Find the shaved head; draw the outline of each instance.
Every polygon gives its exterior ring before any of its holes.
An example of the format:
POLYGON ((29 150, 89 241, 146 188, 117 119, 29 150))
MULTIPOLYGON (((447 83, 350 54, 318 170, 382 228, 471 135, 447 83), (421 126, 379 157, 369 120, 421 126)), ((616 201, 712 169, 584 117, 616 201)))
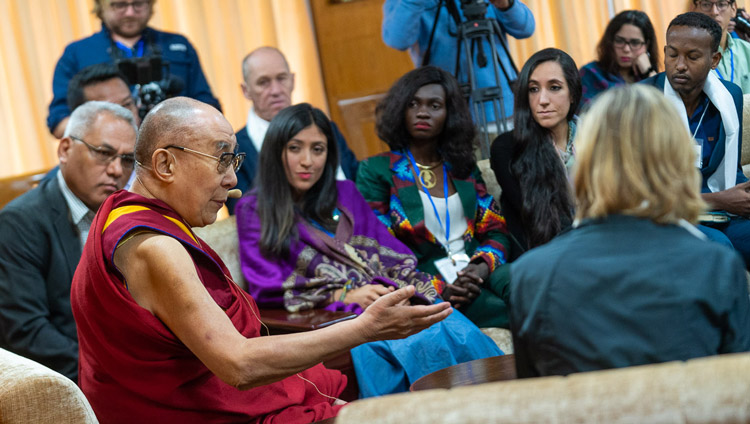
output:
POLYGON ((174 97, 160 103, 149 112, 144 119, 139 131, 135 149, 136 160, 143 165, 148 164, 154 151, 170 144, 179 144, 189 148, 189 143, 195 139, 191 136, 198 130, 194 124, 199 115, 206 113, 221 113, 212 106, 187 97, 174 97))

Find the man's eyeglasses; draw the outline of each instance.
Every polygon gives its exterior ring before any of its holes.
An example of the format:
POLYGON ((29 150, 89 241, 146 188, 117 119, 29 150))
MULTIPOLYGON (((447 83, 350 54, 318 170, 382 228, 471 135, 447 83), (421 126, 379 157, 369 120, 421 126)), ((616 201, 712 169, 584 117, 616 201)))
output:
POLYGON ((223 173, 231 166, 236 173, 241 166, 245 158, 246 154, 244 153, 233 153, 227 152, 223 153, 218 157, 185 147, 174 145, 168 145, 163 148, 175 148, 187 152, 211 158, 217 161, 218 163, 217 169, 219 173, 223 173))
POLYGON ((627 45, 633 50, 639 49, 646 44, 645 41, 638 39, 626 39, 618 36, 614 36, 614 46, 621 48, 627 45))
POLYGON ((726 10, 732 2, 730 1, 721 1, 713 2, 705 0, 701 1, 694 1, 694 4, 698 5, 702 12, 711 12, 714 6, 715 5, 720 13, 726 10))
POLYGON ((135 13, 139 13, 145 11, 150 4, 150 0, 135 0, 137 1, 127 2, 121 1, 115 2, 111 2, 110 6, 115 13, 125 13, 128 7, 132 6, 135 13))
POLYGON ((104 147, 91 145, 82 139, 74 136, 70 136, 71 139, 83 143, 89 150, 89 151, 96 161, 103 165, 107 165, 114 161, 116 158, 120 158, 120 163, 123 170, 128 172, 133 170, 135 161, 135 157, 133 153, 129 154, 119 154, 113 149, 104 147))

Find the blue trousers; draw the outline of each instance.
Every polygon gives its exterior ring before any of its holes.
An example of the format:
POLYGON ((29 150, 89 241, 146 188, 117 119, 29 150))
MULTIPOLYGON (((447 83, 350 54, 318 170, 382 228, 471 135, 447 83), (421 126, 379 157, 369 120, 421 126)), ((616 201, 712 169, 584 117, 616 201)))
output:
POLYGON ((750 220, 742 217, 732 217, 728 223, 713 223, 706 225, 700 225, 699 227, 711 240, 722 241, 720 238, 717 240, 717 233, 721 233, 731 244, 734 248, 742 257, 745 263, 747 269, 750 269, 750 220), (706 232, 702 227, 707 227, 711 232, 706 232))

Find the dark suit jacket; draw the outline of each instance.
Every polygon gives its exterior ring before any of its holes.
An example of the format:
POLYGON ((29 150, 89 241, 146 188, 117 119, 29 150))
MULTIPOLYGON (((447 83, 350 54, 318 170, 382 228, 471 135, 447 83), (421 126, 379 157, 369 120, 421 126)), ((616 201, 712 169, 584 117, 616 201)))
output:
MULTIPOLYGON (((738 152, 737 175, 737 183, 745 182, 747 179, 742 171, 741 164, 742 125, 743 123, 743 95, 740 87, 735 84, 728 81, 720 80, 724 85, 732 96, 737 111, 739 122, 739 135, 738 152)), ((725 141, 726 134, 723 126, 721 126, 718 136, 716 146, 710 157, 708 163, 704 165, 701 171, 703 181, 702 186, 702 192, 709 192, 707 184, 708 178, 715 173, 725 154, 725 141)), ((663 72, 639 82, 653 86, 663 92, 667 74, 663 72)))
POLYGON ((750 304, 743 262, 733 250, 714 242, 700 239, 678 225, 658 225, 649 220, 623 215, 613 215, 603 219, 585 221, 583 225, 559 236, 548 243, 527 252, 510 266, 511 286, 510 318, 519 377, 546 376, 695 358, 717 354, 750 351, 750 304))
POLYGON ((75 381, 78 373, 78 348, 76 328, 70 304, 70 288, 73 275, 81 255, 81 248, 76 229, 70 218, 70 212, 55 177, 44 181, 36 188, 12 201, 0 211, 0 347, 41 363, 69 377, 75 381))
MULTIPOLYGON (((253 183, 256 175, 259 154, 249 136, 246 125, 236 133, 236 138, 239 146, 238 151, 246 153, 246 158, 237 174, 237 184, 235 188, 242 190, 243 194, 247 193, 253 187, 253 183)), ((331 122, 333 134, 337 144, 339 156, 339 163, 347 179, 354 181, 356 176, 359 163, 355 155, 349 148, 345 139, 335 123, 331 122)), ((239 199, 228 199, 226 204, 230 214, 234 214, 234 208, 239 199)))

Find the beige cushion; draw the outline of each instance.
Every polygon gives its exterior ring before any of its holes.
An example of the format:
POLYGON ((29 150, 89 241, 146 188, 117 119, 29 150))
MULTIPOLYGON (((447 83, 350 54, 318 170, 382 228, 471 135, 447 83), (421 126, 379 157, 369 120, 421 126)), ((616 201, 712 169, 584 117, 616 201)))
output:
POLYGON ((493 340, 502 351, 506 354, 510 354, 514 353, 512 337, 510 330, 502 328, 490 327, 488 328, 481 328, 482 332, 493 340))
POLYGON ((384 424, 408 422, 417 424, 462 423, 721 423, 750 423, 750 354, 745 353, 662 364, 586 373, 574 374, 568 377, 551 377, 510 381, 463 387, 450 390, 431 390, 356 401, 343 408, 335 424, 373 422, 384 424))
POLYGON ((98 423, 90 404, 75 383, 66 377, 40 364, 0 348, 0 423, 7 424, 48 423, 52 424, 83 423, 98 423))
POLYGON ((209 226, 193 228, 194 232, 202 239, 218 254, 225 264, 235 282, 243 289, 247 291, 247 284, 241 270, 239 255, 239 247, 236 221, 236 217, 233 215, 225 219, 217 221, 209 226))
POLYGON ((502 189, 497 182, 494 172, 491 167, 489 159, 484 159, 477 162, 477 165, 481 173, 483 179, 487 188, 488 193, 492 195, 496 202, 499 202, 500 197, 502 189))

